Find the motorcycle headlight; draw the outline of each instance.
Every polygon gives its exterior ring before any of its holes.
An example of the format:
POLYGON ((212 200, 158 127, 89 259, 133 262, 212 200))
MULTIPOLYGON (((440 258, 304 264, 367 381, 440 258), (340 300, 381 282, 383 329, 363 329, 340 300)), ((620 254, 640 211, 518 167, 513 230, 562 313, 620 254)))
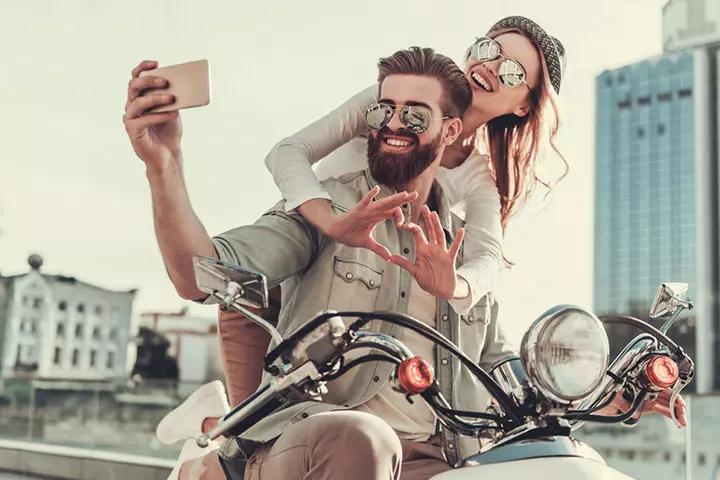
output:
POLYGON ((520 351, 523 364, 530 379, 547 398, 565 404, 584 398, 596 389, 604 377, 609 362, 609 345, 607 335, 602 324, 596 316, 578 307, 562 305, 550 309, 534 322, 523 338, 520 351))

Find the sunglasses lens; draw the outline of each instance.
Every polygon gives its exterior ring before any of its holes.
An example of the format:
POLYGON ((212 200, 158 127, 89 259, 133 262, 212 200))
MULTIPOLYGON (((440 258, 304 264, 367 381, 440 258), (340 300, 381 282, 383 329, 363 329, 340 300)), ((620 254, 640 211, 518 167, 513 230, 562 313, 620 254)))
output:
POLYGON ((494 41, 490 39, 484 38, 475 43, 472 49, 473 56, 479 61, 487 61, 492 60, 496 58, 500 55, 500 50, 498 45, 494 41))
POLYGON ((389 105, 383 104, 377 104, 370 107, 366 112, 366 122, 371 129, 378 130, 384 127, 389 121, 394 110, 389 105))
POLYGON ((499 80, 506 86, 511 87, 515 87, 523 83, 525 79, 525 71, 518 63, 512 60, 504 60, 500 66, 498 74, 499 80))
POLYGON ((400 120, 409 130, 415 133, 421 133, 427 131, 432 118, 432 113, 426 108, 418 106, 409 106, 400 111, 400 120))

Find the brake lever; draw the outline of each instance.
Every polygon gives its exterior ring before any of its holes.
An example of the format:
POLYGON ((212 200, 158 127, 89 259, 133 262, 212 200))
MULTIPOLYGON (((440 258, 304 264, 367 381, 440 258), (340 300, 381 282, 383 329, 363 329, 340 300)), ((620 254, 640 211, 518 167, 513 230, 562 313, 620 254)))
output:
POLYGON ((672 420, 677 428, 682 428, 682 424, 679 421, 676 414, 677 409, 675 404, 682 391, 692 380, 694 376, 694 362, 688 357, 686 356, 679 364, 679 377, 675 385, 671 391, 671 396, 669 400, 669 406, 672 420))
POLYGON ((684 381, 679 379, 674 387, 673 387, 671 396, 669 402, 671 418, 677 428, 682 428, 683 426, 679 421, 676 415, 677 408, 675 404, 681 392, 690 381, 684 381))

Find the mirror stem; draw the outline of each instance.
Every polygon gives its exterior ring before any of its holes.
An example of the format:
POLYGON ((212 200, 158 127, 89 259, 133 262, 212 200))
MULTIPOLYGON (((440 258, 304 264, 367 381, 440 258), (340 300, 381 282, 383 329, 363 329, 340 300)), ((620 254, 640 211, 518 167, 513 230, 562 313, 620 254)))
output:
POLYGON ((222 305, 227 308, 231 308, 241 313, 254 322, 270 334, 271 338, 274 342, 275 346, 279 345, 283 340, 282 336, 274 326, 261 317, 255 314, 237 302, 236 297, 243 292, 242 286, 241 286, 235 282, 230 281, 228 285, 226 292, 222 293, 219 292, 215 295, 222 300, 222 305))
POLYGON ((283 338, 276 328, 266 320, 250 311, 237 302, 233 301, 230 308, 232 308, 248 317, 259 325, 270 334, 270 335, 276 347, 278 345, 283 341, 283 338))

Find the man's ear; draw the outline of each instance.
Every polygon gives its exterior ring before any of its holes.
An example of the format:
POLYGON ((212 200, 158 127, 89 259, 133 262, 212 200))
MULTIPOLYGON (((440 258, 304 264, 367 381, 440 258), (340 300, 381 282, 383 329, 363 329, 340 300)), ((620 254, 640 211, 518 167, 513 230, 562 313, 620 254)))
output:
POLYGON ((443 139, 443 142, 448 146, 454 143, 456 139, 460 136, 463 127, 461 119, 457 118, 453 118, 446 121, 445 132, 443 139))

